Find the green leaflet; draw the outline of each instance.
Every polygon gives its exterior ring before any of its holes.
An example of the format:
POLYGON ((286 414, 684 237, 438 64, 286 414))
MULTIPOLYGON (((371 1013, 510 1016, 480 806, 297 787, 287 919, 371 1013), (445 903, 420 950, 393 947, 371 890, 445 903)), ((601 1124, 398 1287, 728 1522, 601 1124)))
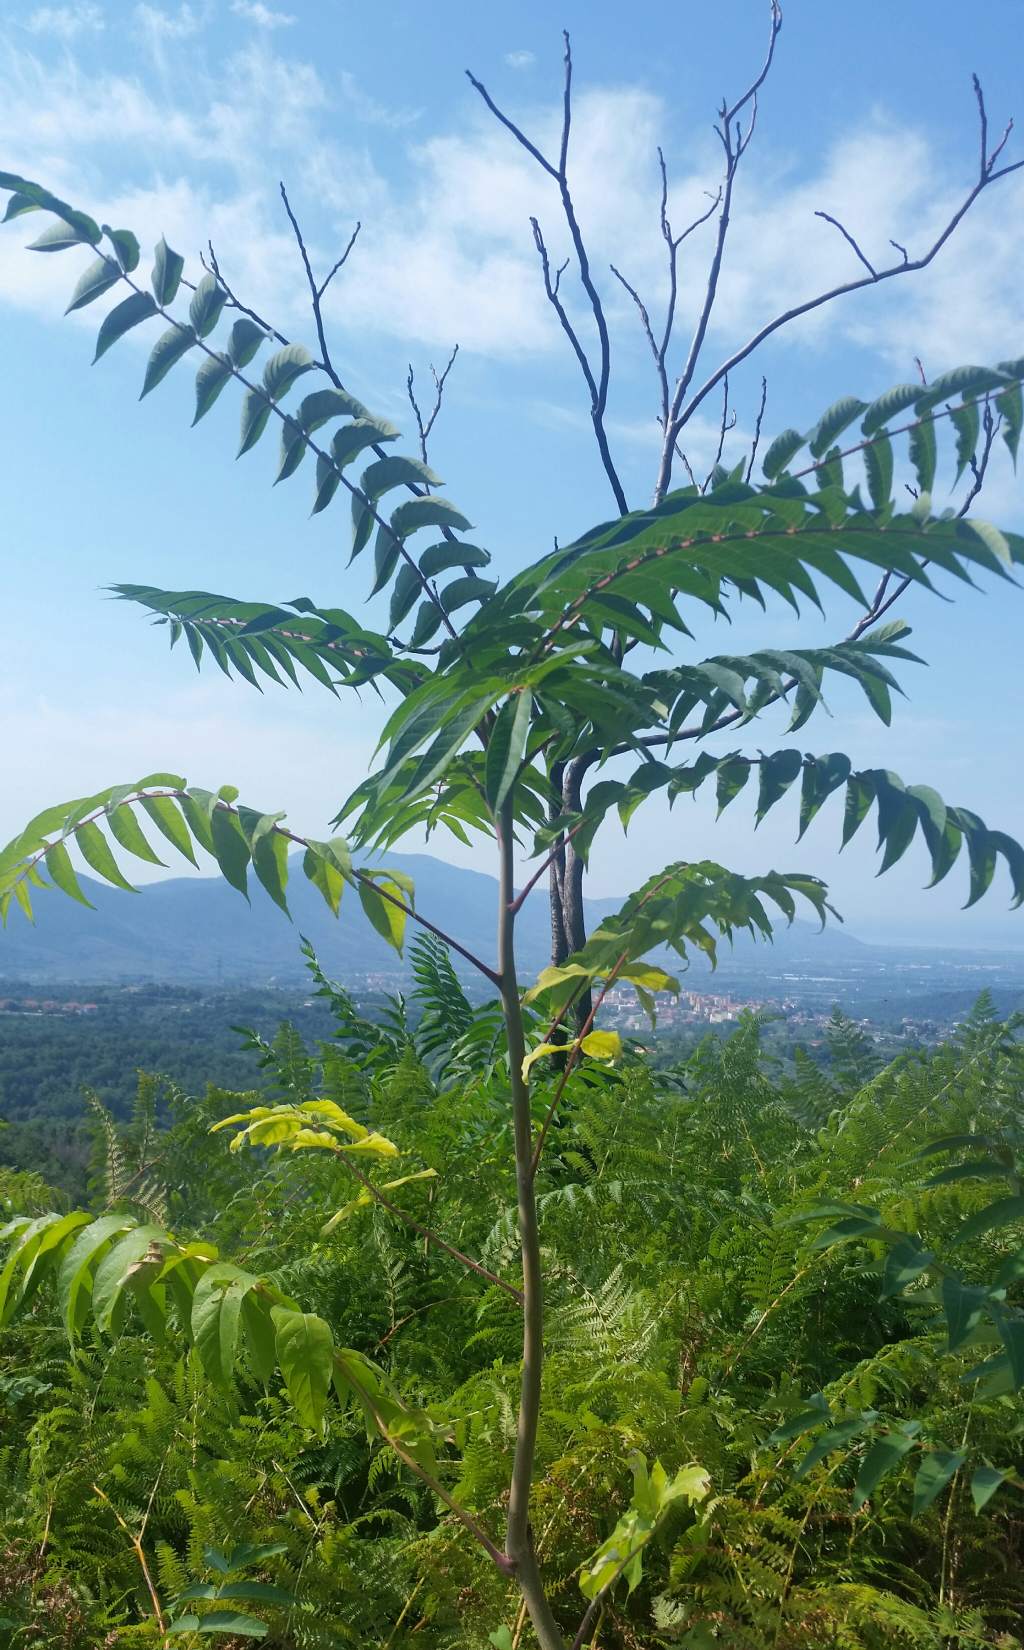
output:
POLYGON ((251 449, 263 434, 273 408, 271 401, 259 390, 248 390, 243 401, 241 425, 240 445, 236 456, 240 457, 251 449))
POLYGON ((232 376, 232 367, 227 355, 213 355, 205 358, 197 372, 195 388, 196 403, 193 421, 193 427, 209 411, 232 376))
POLYGON ((867 1451, 856 1482, 853 1503, 855 1510, 859 1509, 872 1495, 882 1479, 897 1468, 904 1457, 915 1445, 915 1437, 901 1431, 888 1433, 875 1440, 867 1451))
POLYGON ((1005 1481, 1008 1475, 988 1465, 984 1465, 973 1472, 971 1483, 971 1492, 975 1513, 980 1513, 1005 1481))
POLYGON ((412 500, 398 506, 392 513, 390 520, 391 530, 400 540, 427 526, 444 527, 457 531, 471 530, 472 524, 449 500, 431 496, 412 500))
POLYGON ((163 380, 171 369, 197 342, 193 329, 175 324, 166 330, 157 341, 150 356, 146 371, 140 399, 145 396, 163 380))
POLYGON ((86 269, 75 286, 71 299, 65 312, 67 314, 84 307, 105 293, 121 279, 121 273, 119 265, 111 259, 100 257, 86 269))
POLYGON ((134 233, 128 230, 116 230, 105 224, 101 228, 111 243, 121 269, 130 274, 139 264, 141 253, 139 242, 134 233))
POLYGON ((322 1431, 327 1397, 332 1380, 334 1347, 330 1326, 319 1316, 275 1307, 271 1314, 274 1326, 276 1353, 288 1394, 302 1423, 317 1431, 322 1431))
POLYGON ((167 308, 176 297, 184 267, 184 259, 168 247, 163 236, 154 251, 154 263, 151 278, 151 283, 157 304, 162 308, 167 308))
POLYGON ((227 295, 214 275, 208 273, 197 284, 190 303, 189 316, 193 328, 198 338, 205 338, 217 325, 227 300, 227 295))
POLYGON ((923 1454, 914 1483, 913 1516, 917 1517, 929 1507, 963 1465, 966 1457, 962 1454, 942 1449, 935 1449, 923 1454))
POLYGON ((193 865, 197 865, 191 838, 180 812, 171 799, 163 797, 141 797, 140 804, 162 835, 193 865))
POLYGON ((99 330, 94 357, 94 363, 100 359, 114 343, 129 330, 156 313, 156 305, 149 293, 133 293, 106 315, 99 330))
POLYGON ((301 344, 290 344, 276 352, 266 363, 263 376, 263 386, 269 400, 278 401, 286 394, 298 378, 313 368, 313 361, 308 351, 301 344))
POLYGON ((794 429, 788 429, 774 439, 766 450, 762 465, 762 472, 767 479, 774 480, 786 467, 793 456, 804 445, 805 437, 794 429))
POLYGON ((227 1262, 218 1262, 206 1268, 196 1286, 193 1300, 191 1329, 196 1348, 206 1373, 215 1384, 223 1388, 231 1386, 236 1361, 241 1323, 242 1302, 259 1281, 256 1277, 227 1262))
POLYGON ((131 1217, 123 1214, 110 1214, 95 1220, 81 1231, 62 1260, 58 1277, 58 1293, 67 1334, 72 1343, 76 1341, 84 1325, 92 1295, 92 1269, 114 1238, 134 1227, 136 1223, 131 1217))
POLYGON ((401 954, 406 923, 406 912, 393 902, 402 899, 402 890, 387 872, 363 872, 357 883, 358 894, 364 911, 374 928, 388 944, 401 954))
POLYGON ((507 700, 499 712, 492 727, 486 753, 484 786, 488 803, 495 816, 499 813, 514 783, 524 756, 531 718, 532 696, 525 688, 507 700))
POLYGON ((268 336, 257 324, 245 317, 234 321, 230 332, 227 352, 232 363, 238 369, 244 368, 253 358, 268 336))

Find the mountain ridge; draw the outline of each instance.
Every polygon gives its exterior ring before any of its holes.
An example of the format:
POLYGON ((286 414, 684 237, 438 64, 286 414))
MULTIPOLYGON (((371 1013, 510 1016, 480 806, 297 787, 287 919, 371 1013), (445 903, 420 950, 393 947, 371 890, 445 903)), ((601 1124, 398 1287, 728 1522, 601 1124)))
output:
MULTIPOLYGON (((407 968, 370 925, 357 901, 347 890, 338 920, 333 919, 316 891, 298 874, 290 880, 288 893, 293 919, 291 924, 255 884, 250 906, 218 877, 171 878, 149 883, 134 897, 83 875, 80 881, 95 910, 39 892, 36 927, 11 918, 0 936, 0 979, 61 983, 78 980, 100 983, 144 980, 196 984, 218 981, 297 983, 304 976, 299 937, 311 939, 327 971, 346 983, 365 983, 372 975, 399 977, 407 968)), ((427 854, 389 854, 388 863, 414 877, 418 906, 485 959, 492 951, 498 882, 488 873, 455 866, 427 854)), ((820 933, 810 923, 777 930, 776 948, 822 960, 868 947, 835 927, 820 933)), ((518 925, 523 972, 543 968, 549 957, 549 919, 546 889, 538 889, 525 902, 518 925)), ((621 899, 587 900, 588 927, 620 908, 621 899)), ((754 943, 742 934, 735 943, 745 951, 754 943)))

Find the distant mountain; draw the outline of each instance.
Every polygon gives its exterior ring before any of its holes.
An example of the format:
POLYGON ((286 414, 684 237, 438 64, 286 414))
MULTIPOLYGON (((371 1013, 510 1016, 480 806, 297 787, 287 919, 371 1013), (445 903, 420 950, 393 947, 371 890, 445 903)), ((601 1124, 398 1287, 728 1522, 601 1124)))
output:
MULTIPOLYGON (((298 874, 289 881, 290 924, 257 884, 253 887, 251 907, 219 878, 175 878, 149 884, 135 897, 83 876, 82 885, 95 908, 91 911, 54 893, 39 891, 36 926, 29 926, 15 911, 0 936, 0 980, 107 983, 115 981, 296 983, 304 976, 298 937, 311 939, 328 973, 355 986, 378 974, 393 981, 403 973, 403 964, 370 926, 357 899, 347 889, 338 922, 331 917, 317 892, 298 874)), ((389 854, 386 862, 414 877, 418 907, 485 959, 493 954, 497 880, 486 874, 458 867, 428 855, 389 854)), ((824 963, 866 948, 840 930, 798 923, 778 931, 773 964, 789 956, 824 963)), ((523 970, 537 971, 548 960, 550 932, 546 890, 539 890, 526 902, 518 922, 523 970)), ((587 901, 589 926, 619 908, 619 899, 587 901)), ((752 942, 741 935, 735 949, 750 967, 752 942)), ((721 972, 728 971, 728 947, 724 947, 721 972)), ((693 971, 707 972, 703 959, 696 960, 693 971)))

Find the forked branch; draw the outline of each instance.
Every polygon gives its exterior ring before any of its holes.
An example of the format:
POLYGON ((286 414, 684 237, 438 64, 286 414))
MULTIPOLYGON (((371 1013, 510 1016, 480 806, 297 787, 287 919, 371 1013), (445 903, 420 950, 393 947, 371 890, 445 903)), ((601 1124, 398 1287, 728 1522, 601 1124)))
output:
POLYGON ((589 254, 579 225, 568 175, 568 159, 572 120, 572 85, 573 65, 569 33, 564 30, 562 120, 557 163, 552 161, 495 102, 485 86, 467 69, 467 77, 490 111, 557 186, 566 223, 575 254, 579 278, 589 306, 597 337, 597 360, 592 363, 561 298, 559 284, 565 265, 553 277, 538 220, 531 218, 534 238, 541 260, 546 295, 554 309, 577 358, 591 397, 590 414, 602 463, 620 513, 627 514, 628 504, 610 451, 605 423, 611 368, 610 337, 602 300, 593 278, 589 254))

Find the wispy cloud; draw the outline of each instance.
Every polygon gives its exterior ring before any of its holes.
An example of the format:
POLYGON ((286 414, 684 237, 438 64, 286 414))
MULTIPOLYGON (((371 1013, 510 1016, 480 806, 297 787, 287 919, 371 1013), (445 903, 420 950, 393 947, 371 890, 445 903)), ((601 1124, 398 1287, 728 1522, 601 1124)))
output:
MULTIPOLYGON (((0 111, 0 144, 13 163, 101 211, 131 205, 143 233, 174 232, 187 250, 219 237, 218 251, 254 282, 249 296, 290 323, 302 296, 294 287, 274 184, 280 174, 293 181, 311 245, 327 266, 357 217, 364 221, 360 246, 331 298, 335 325, 441 349, 452 344, 497 358, 563 351, 565 345, 544 297, 528 219, 539 216, 556 262, 570 250, 555 185, 479 105, 465 104, 452 129, 416 143, 403 134, 417 113, 386 106, 347 71, 327 84, 313 64, 275 49, 265 26, 248 46, 211 71, 191 65, 188 76, 129 73, 85 76, 68 50, 55 62, 9 42, 0 51, 6 96, 0 111), (367 148, 366 127, 380 127, 379 154, 400 145, 403 165, 386 177, 367 148)), ((881 116, 825 151, 809 175, 804 159, 752 148, 740 186, 708 352, 736 344, 779 309, 861 272, 845 240, 813 214, 822 207, 847 221, 873 260, 891 254, 890 237, 920 252, 966 190, 929 135, 881 116)), ((968 358, 992 359, 1015 334, 1019 319, 1018 271, 1024 254, 1024 175, 1017 175, 980 200, 930 270, 813 313, 785 335, 786 347, 816 350, 845 339, 876 360, 877 378, 920 352, 930 373, 968 358)), ((576 100, 570 161, 574 196, 616 335, 620 364, 645 350, 633 305, 606 271, 614 259, 656 312, 666 291, 664 248, 658 228, 656 148, 672 131, 671 110, 643 86, 619 85, 581 90, 576 100)), ((703 137, 670 162, 670 211, 677 226, 704 208, 719 162, 703 137)), ((10 234, 0 244, 0 298, 50 310, 60 271, 23 258, 10 234)), ((154 55, 173 52, 204 25, 205 9, 144 3, 133 14, 154 55)), ((680 351, 703 292, 712 225, 688 243, 679 292, 680 351)), ((511 111, 548 151, 557 146, 560 108, 520 100, 511 111)), ((563 290, 585 330, 589 321, 569 272, 563 290)), ((262 23, 263 0, 234 0, 235 13, 262 23)))
POLYGON ((22 25, 31 34, 41 36, 49 35, 67 42, 83 34, 102 32, 105 27, 105 18, 101 6, 82 0, 79 4, 40 7, 31 12, 22 25))
POLYGON ((536 60, 535 54, 530 50, 521 49, 511 51, 505 54, 504 61, 510 67, 517 70, 523 70, 532 66, 536 60))
POLYGON ((174 11, 147 2, 135 6, 134 19, 141 33, 153 44, 190 38, 198 33, 202 27, 202 19, 190 4, 182 3, 174 11))
POLYGON ((280 11, 273 10, 260 0, 231 0, 231 13, 262 29, 271 30, 288 27, 295 24, 297 20, 294 15, 280 11))

